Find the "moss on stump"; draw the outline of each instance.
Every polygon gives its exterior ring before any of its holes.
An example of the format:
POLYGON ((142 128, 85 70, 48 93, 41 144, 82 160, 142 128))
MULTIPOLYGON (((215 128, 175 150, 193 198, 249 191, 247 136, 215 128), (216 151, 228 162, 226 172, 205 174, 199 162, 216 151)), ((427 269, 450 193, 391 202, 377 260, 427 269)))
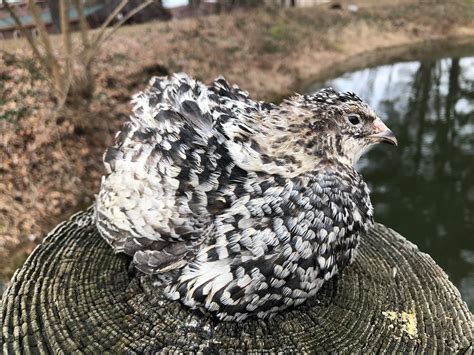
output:
POLYGON ((457 290, 431 258, 391 229, 379 224, 362 240, 356 262, 337 277, 327 283, 314 300, 265 321, 255 319, 237 323, 216 321, 189 310, 178 303, 163 300, 147 276, 129 272, 130 258, 115 254, 99 235, 92 222, 92 210, 80 213, 56 227, 16 273, 2 300, 2 343, 4 353, 83 352, 87 353, 114 352, 149 353, 160 351, 240 352, 245 351, 371 353, 382 351, 399 352, 473 352, 473 318, 457 290))

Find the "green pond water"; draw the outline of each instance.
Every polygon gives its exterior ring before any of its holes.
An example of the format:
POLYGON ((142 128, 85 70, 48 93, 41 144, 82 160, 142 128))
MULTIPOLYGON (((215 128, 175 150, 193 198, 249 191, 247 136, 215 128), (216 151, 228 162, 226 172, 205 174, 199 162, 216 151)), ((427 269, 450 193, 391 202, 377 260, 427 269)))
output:
POLYGON ((313 86, 311 92, 328 85, 340 91, 354 91, 372 106, 379 115, 396 134, 399 142, 399 148, 384 145, 376 147, 362 158, 357 167, 371 188, 376 220, 391 227, 419 246, 420 250, 429 253, 446 272, 453 283, 457 286, 470 309, 474 309, 474 67, 474 57, 447 58, 395 63, 348 73, 339 77, 313 86))

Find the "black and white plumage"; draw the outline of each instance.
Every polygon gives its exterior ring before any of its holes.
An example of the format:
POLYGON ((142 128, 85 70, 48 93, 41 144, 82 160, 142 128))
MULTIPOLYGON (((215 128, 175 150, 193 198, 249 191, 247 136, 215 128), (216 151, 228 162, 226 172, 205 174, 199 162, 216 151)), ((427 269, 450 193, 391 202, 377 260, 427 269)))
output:
POLYGON ((116 251, 132 255, 135 266, 145 273, 156 274, 167 297, 179 300, 189 307, 212 312, 223 320, 241 320, 253 315, 264 317, 313 297, 325 282, 354 260, 359 238, 372 226, 373 212, 367 185, 352 167, 366 149, 381 141, 396 143, 394 136, 369 107, 353 93, 339 93, 329 88, 312 95, 296 96, 278 106, 252 100, 247 93, 219 78, 209 87, 182 74, 166 78, 154 78, 147 90, 135 96, 133 114, 104 156, 107 170, 96 203, 97 226, 102 236, 116 251))

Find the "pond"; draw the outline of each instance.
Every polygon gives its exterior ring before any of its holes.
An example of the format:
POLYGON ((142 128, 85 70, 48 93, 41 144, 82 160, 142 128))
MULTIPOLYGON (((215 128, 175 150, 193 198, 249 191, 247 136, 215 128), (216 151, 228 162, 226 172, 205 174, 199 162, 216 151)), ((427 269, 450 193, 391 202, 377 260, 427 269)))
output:
POLYGON ((375 148, 360 160, 358 168, 371 188, 376 220, 391 227, 419 246, 420 250, 429 253, 447 273, 452 281, 458 288, 470 309, 474 309, 474 105, 474 56, 403 62, 355 71, 313 86, 310 92, 327 85, 341 91, 354 91, 370 104, 396 134, 399 142, 398 149, 387 146, 375 148))

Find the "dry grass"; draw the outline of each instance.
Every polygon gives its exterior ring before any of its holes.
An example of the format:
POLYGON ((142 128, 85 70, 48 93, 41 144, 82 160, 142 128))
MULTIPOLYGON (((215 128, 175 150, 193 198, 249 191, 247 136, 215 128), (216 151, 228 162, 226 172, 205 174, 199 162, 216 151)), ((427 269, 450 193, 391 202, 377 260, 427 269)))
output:
MULTIPOLYGON (((6 42, 0 55, 0 172, 3 176, 0 185, 0 277, 9 277, 13 269, 52 226, 67 215, 92 203, 102 175, 101 155, 130 110, 128 101, 131 94, 145 85, 150 76, 179 71, 184 71, 206 82, 221 74, 261 99, 276 100, 302 88, 308 79, 325 72, 337 63, 375 49, 461 35, 474 35, 472 3, 456 0, 449 3, 423 3, 411 1, 400 1, 394 5, 370 3, 355 13, 329 10, 324 7, 285 10, 268 8, 217 16, 162 23, 151 23, 118 29, 115 37, 105 44, 96 61, 97 88, 90 106, 55 112, 45 80, 30 53, 21 42, 6 42)), ((54 49, 60 50, 60 43, 54 49)))

